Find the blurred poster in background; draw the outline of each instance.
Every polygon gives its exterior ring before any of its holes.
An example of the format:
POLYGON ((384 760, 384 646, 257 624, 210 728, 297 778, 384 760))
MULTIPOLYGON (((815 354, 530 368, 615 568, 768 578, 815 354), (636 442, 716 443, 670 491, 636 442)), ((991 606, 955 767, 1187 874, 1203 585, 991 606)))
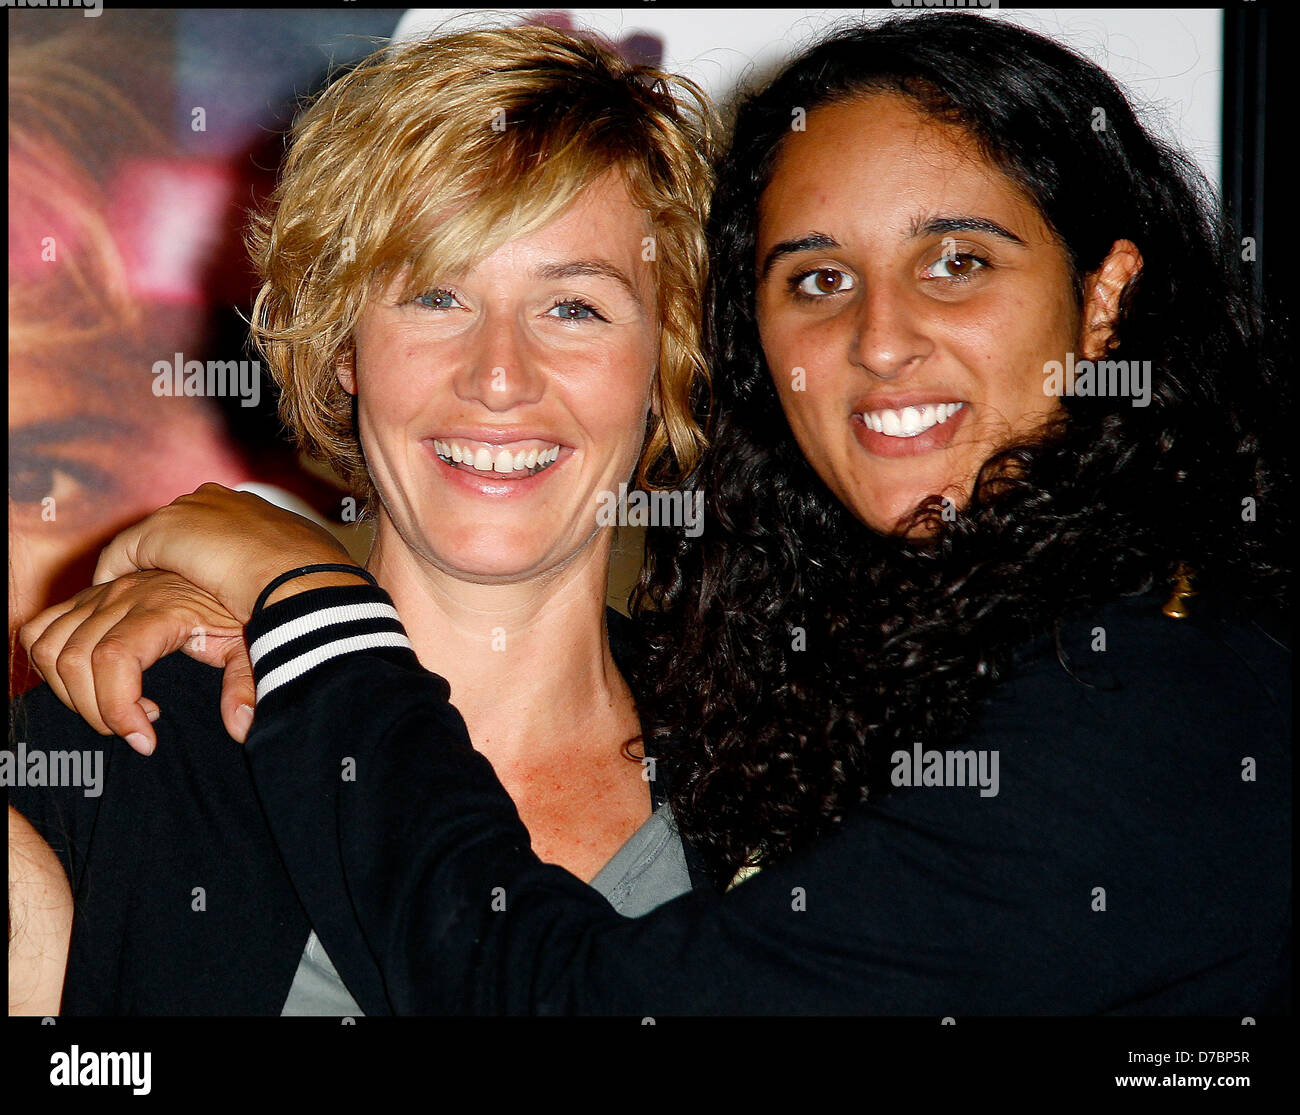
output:
MULTIPOLYGON (((504 23, 541 23, 599 35, 631 60, 685 73, 721 102, 772 75, 784 60, 837 26, 886 14, 879 10, 682 10, 655 6, 630 9, 387 9, 183 11, 16 9, 9 13, 9 585, 12 694, 36 683, 12 635, 26 618, 89 585, 98 551, 118 530, 207 481, 246 488, 324 521, 362 558, 367 541, 338 482, 300 457, 283 437, 269 380, 249 347, 245 322, 256 289, 241 245, 247 210, 270 190, 296 106, 335 72, 391 39, 504 23)), ((1219 182, 1222 12, 1043 10, 990 13, 1068 42, 1115 73, 1158 129, 1190 151, 1213 182, 1219 182)), ((639 563, 639 539, 621 538, 609 599, 622 607, 639 563)))

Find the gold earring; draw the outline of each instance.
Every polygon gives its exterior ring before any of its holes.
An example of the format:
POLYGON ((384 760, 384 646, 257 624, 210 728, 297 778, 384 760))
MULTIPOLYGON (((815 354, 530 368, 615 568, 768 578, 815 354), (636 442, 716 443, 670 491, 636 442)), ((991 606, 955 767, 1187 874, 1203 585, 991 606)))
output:
POLYGON ((1189 617, 1190 612, 1185 602, 1188 598, 1198 595, 1192 586, 1193 573, 1190 568, 1180 561, 1175 572, 1176 582, 1170 598, 1162 608, 1162 613, 1170 618, 1181 619, 1189 617))

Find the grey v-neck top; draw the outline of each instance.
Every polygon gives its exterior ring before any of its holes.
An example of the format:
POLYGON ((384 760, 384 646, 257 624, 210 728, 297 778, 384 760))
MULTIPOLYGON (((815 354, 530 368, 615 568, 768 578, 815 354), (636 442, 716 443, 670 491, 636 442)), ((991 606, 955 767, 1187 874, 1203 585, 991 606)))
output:
MULTIPOLYGON (((692 888, 683 846, 668 805, 664 804, 634 833, 590 883, 607 898, 616 911, 628 917, 637 917, 692 888)), ((313 930, 309 937, 281 1014, 288 1016, 360 1016, 362 1012, 338 974, 313 930)))
MULTIPOLYGON (((637 917, 692 888, 685 851, 667 802, 663 782, 650 773, 650 786, 653 812, 650 818, 634 833, 590 883, 607 898, 616 911, 628 917, 637 917)), ((281 1015, 359 1016, 363 1013, 343 983, 314 931, 310 933, 281 1015)), ((624 673, 637 650, 633 625, 628 618, 607 607, 606 623, 615 662, 624 673)))

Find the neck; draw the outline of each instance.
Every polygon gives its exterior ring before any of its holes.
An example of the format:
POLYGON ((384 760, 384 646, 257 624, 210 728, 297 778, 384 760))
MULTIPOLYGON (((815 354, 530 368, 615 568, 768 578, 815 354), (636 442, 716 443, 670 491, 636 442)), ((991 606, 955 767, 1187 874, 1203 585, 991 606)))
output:
POLYGON ((603 529, 586 549, 559 569, 509 584, 479 584, 462 580, 422 558, 402 542, 381 512, 375 542, 366 566, 392 598, 422 665, 449 681, 452 700, 466 722, 474 746, 497 766, 535 757, 538 750, 571 750, 576 732, 603 746, 609 741, 600 728, 635 716, 630 693, 612 658, 604 616, 611 536, 603 529))

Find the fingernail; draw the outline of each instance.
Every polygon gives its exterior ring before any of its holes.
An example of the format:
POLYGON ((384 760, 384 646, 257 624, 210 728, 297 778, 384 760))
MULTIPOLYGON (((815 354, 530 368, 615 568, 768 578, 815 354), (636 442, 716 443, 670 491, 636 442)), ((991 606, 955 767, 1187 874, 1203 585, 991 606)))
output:
POLYGON ((159 709, 151 709, 146 712, 147 719, 152 723, 156 721, 159 717, 160 713, 159 709))
POLYGON ((246 736, 251 727, 254 716, 254 711, 252 707, 246 704, 241 704, 238 708, 234 716, 235 725, 240 730, 242 734, 246 736))
POLYGON ((149 741, 146 736, 138 732, 134 732, 129 734, 125 737, 126 741, 136 750, 146 755, 151 754, 154 749, 155 744, 149 741))

